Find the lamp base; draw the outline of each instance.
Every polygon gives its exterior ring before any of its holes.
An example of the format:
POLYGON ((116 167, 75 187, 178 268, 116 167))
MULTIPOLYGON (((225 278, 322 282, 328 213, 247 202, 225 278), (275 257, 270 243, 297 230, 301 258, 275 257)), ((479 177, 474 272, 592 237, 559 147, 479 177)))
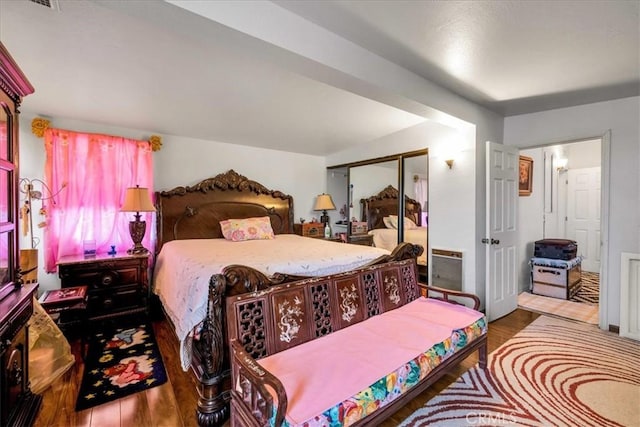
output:
POLYGON ((141 242, 144 237, 146 230, 146 221, 140 221, 140 215, 138 212, 135 216, 135 220, 129 222, 129 229, 131 237, 135 245, 127 251, 127 254, 146 254, 150 251, 142 246, 141 242))
POLYGON ((134 247, 127 250, 127 254, 131 255, 148 254, 149 252, 149 250, 140 245, 140 247, 134 247))
POLYGON ((326 210, 323 210, 323 213, 320 218, 320 222, 324 225, 326 225, 329 221, 330 219, 328 215, 326 210))

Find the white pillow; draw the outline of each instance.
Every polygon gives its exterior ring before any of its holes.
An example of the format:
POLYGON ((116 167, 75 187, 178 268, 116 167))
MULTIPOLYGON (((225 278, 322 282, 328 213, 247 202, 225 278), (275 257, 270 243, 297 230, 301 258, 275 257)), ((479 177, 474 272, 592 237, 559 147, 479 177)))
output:
POLYGON ((412 219, 405 217, 404 220, 404 228, 407 229, 413 229, 418 228, 418 227, 412 219))
MULTIPOLYGON (((397 215, 391 215, 383 218, 383 221, 387 227, 388 228, 392 228, 397 229, 398 221, 398 219, 397 215), (389 225, 386 220, 388 217, 388 219, 389 225)), ((417 228, 417 226, 414 221, 409 218, 405 217, 404 220, 404 229, 413 229, 417 228)))
POLYGON ((386 227, 386 228, 393 229, 397 229, 397 216, 395 216, 395 219, 393 219, 389 216, 385 216, 387 217, 383 217, 383 222, 386 227))

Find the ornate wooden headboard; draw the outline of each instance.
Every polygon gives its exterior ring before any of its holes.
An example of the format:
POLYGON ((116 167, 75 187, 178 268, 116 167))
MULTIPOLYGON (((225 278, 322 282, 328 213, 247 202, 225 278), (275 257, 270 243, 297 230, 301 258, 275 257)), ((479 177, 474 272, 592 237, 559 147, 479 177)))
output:
POLYGON ((232 170, 212 178, 208 178, 193 186, 175 188, 168 191, 156 192, 157 226, 157 237, 156 254, 160 251, 164 243, 173 240, 209 238, 223 238, 219 222, 222 220, 269 216, 275 234, 293 233, 293 197, 278 191, 268 189, 260 183, 250 180, 232 170))
MULTIPOLYGON (((366 199, 361 199, 360 204, 361 202, 362 221, 366 221, 368 230, 382 228, 386 228, 383 221, 383 218, 390 215, 398 215, 398 201, 399 193, 397 189, 390 185, 379 193, 366 199)), ((421 207, 419 202, 406 196, 405 197, 405 217, 410 218, 416 225, 421 226, 421 207)))

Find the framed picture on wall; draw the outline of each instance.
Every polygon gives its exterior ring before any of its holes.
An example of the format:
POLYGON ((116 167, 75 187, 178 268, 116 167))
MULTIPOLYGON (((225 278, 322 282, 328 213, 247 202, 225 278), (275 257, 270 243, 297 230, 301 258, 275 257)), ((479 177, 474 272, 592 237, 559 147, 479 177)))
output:
POLYGON ((523 156, 519 156, 519 196, 527 196, 531 195, 532 191, 533 159, 529 157, 523 156))

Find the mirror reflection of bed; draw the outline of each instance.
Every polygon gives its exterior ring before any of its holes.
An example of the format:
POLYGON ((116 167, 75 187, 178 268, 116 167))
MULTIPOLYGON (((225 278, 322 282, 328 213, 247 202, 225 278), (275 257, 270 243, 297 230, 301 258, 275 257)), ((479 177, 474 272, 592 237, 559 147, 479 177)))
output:
MULTIPOLYGON (((426 149, 414 151, 333 166, 327 167, 327 190, 332 196, 336 204, 336 210, 329 212, 334 231, 343 235, 346 242, 360 244, 373 244, 373 235, 369 234, 371 228, 367 228, 367 222, 361 219, 367 217, 367 213, 363 211, 360 201, 374 196, 389 186, 396 190, 395 200, 390 200, 385 209, 386 216, 395 215, 407 216, 400 212, 406 207, 397 203, 400 198, 407 196, 421 212, 416 214, 415 210, 406 211, 416 215, 415 221, 409 217, 418 230, 408 232, 401 220, 396 231, 377 232, 388 234, 388 244, 378 243, 383 248, 393 247, 400 242, 414 242, 425 248, 419 268, 420 280, 424 283, 428 283, 427 262, 429 250, 427 227, 428 219, 428 153, 426 149), (403 196, 398 196, 398 191, 403 196)), ((383 222, 378 226, 383 229, 383 222)))
MULTIPOLYGON (((367 225, 367 234, 373 237, 374 246, 385 249, 394 248, 398 243, 398 229, 399 225, 398 208, 399 191, 394 187, 390 185, 378 193, 368 198, 360 200, 362 219, 367 225)), ((408 242, 426 247, 428 236, 428 227, 423 222, 421 203, 405 195, 404 224, 404 242, 408 242)), ((420 281, 427 282, 427 261, 426 250, 417 259, 420 281)))

